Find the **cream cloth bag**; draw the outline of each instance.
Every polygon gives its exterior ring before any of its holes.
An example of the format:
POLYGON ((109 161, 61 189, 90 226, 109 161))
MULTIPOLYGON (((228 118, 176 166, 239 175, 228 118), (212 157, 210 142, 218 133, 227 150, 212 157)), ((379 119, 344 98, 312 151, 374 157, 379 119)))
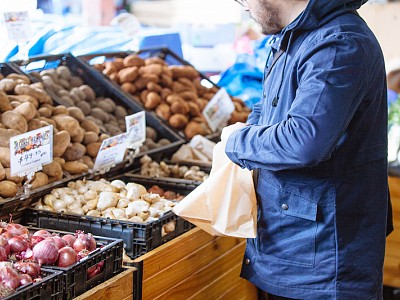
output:
POLYGON ((256 238, 257 211, 256 195, 251 171, 242 168, 230 161, 225 152, 226 141, 223 140, 214 146, 213 153, 212 168, 209 178, 207 179, 176 205, 173 209, 175 214, 185 219, 214 236, 229 236, 243 238, 256 238))

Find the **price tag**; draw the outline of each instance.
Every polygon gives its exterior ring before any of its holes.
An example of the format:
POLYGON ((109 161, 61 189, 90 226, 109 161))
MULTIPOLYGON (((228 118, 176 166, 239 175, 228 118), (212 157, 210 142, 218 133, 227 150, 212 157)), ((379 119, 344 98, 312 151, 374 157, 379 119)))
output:
POLYGON ((26 42, 30 40, 33 34, 30 20, 28 11, 16 11, 14 12, 4 12, 5 23, 8 34, 9 39, 18 42, 26 42))
POLYGON ((142 145, 146 138, 146 120, 145 113, 146 112, 142 111, 129 116, 125 117, 127 131, 128 133, 128 137, 127 148, 132 149, 140 147, 142 145))
POLYGON ((119 135, 103 140, 97 156, 95 162, 93 169, 94 172, 98 171, 102 172, 107 170, 117 164, 123 161, 125 154, 127 144, 127 140, 128 134, 124 133, 119 135))
POLYGON ((53 152, 53 126, 50 125, 45 127, 41 128, 16 136, 10 138, 10 151, 11 155, 10 160, 10 170, 11 176, 24 176, 30 173, 36 172, 42 169, 42 166, 52 162, 53 152))
POLYGON ((229 95, 224 88, 221 88, 214 96, 209 102, 204 109, 202 113, 212 131, 215 132, 219 128, 225 126, 235 108, 229 95))

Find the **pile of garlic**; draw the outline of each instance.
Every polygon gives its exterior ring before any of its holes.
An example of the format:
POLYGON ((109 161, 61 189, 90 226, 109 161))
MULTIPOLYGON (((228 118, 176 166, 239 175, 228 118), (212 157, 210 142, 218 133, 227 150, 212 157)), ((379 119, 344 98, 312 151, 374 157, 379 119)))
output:
POLYGON ((132 182, 126 183, 121 180, 114 180, 110 182, 104 179, 97 180, 99 181, 85 180, 79 180, 68 183, 67 187, 58 188, 54 189, 40 200, 34 207, 37 209, 57 212, 108 218, 142 223, 156 220, 166 212, 171 210, 175 202, 164 198, 157 194, 149 193, 143 185, 137 184, 132 182))

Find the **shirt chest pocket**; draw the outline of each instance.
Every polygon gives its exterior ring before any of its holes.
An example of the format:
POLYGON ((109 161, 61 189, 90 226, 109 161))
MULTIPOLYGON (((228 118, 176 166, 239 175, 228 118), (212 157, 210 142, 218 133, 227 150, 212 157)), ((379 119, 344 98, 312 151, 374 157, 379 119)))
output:
POLYGON ((317 221, 317 203, 310 200, 305 197, 264 182, 261 189, 259 185, 259 194, 260 198, 259 207, 258 233, 259 245, 260 251, 271 258, 292 264, 296 264, 309 267, 313 267, 315 262, 316 248, 317 221))

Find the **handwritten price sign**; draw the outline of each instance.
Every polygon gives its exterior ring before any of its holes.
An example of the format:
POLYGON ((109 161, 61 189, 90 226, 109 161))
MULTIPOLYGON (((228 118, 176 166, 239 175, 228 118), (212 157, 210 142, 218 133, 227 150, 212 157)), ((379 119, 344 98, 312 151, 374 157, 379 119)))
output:
POLYGON ((52 162, 53 144, 53 127, 52 125, 38 129, 10 138, 10 170, 11 176, 24 176, 30 173, 33 173, 42 169, 42 166, 52 162))
POLYGON ((128 134, 124 133, 119 135, 103 140, 99 151, 94 164, 93 171, 99 171, 101 172, 106 170, 123 161, 125 153, 127 146, 127 142, 128 134))

